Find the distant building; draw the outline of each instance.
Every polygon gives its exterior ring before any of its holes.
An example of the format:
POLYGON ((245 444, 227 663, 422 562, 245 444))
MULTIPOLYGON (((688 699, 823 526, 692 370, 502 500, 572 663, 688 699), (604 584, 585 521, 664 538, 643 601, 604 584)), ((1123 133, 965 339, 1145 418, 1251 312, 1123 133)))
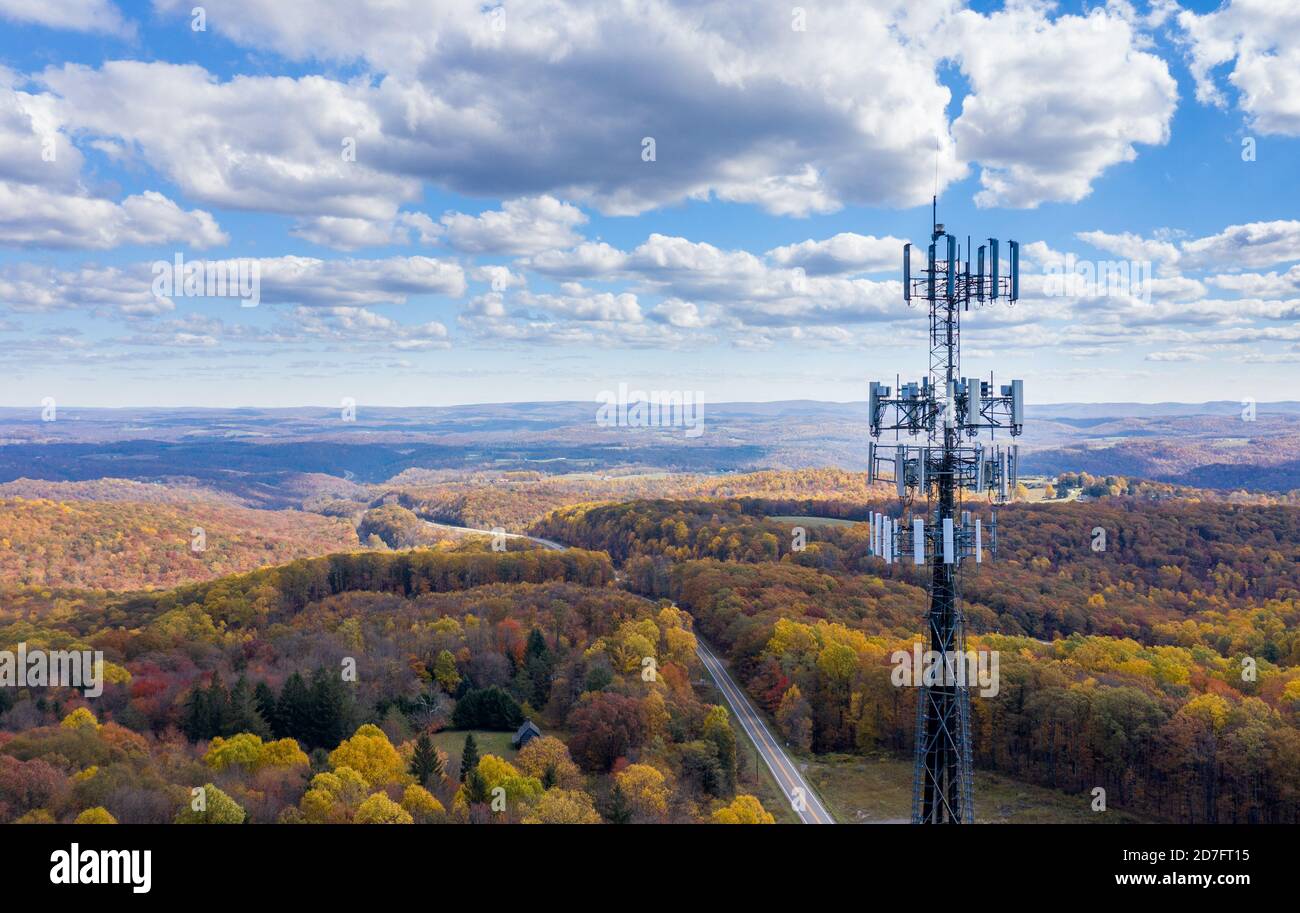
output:
POLYGON ((536 738, 541 737, 542 734, 539 728, 530 720, 526 720, 516 733, 512 740, 512 745, 517 749, 522 749, 527 743, 536 738))

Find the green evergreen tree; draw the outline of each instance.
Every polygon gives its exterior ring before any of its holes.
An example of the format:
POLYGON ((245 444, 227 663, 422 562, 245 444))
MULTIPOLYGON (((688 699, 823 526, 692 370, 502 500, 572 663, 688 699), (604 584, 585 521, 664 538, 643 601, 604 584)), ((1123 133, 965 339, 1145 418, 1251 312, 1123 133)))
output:
POLYGON ((211 722, 207 689, 198 683, 194 683, 185 699, 181 723, 181 729, 189 740, 194 741, 210 738, 211 722))
POLYGON ((354 716, 352 694, 347 684, 343 682, 340 674, 321 667, 312 676, 309 705, 311 714, 312 745, 333 749, 352 733, 354 716))
POLYGON ((255 707, 268 726, 273 736, 277 738, 281 737, 280 728, 278 718, 275 694, 269 685, 264 681, 259 681, 255 687, 253 697, 255 707))
POLYGON ((471 731, 466 737, 462 752, 460 768, 460 780, 466 783, 468 774, 476 770, 479 759, 478 747, 471 731))
POLYGON ((226 722, 227 732, 222 734, 228 736, 244 732, 250 732, 264 739, 272 736, 270 727, 258 708, 253 691, 245 676, 241 675, 230 693, 230 717, 226 722))
POLYGON ((504 731, 517 729, 524 721, 523 711, 516 700, 509 694, 495 685, 484 689, 471 690, 459 699, 452 715, 453 726, 460 729, 486 729, 504 731))
POLYGON ((530 684, 529 702, 536 708, 543 708, 549 699, 554 673, 554 659, 539 628, 533 628, 530 632, 526 646, 524 664, 524 669, 530 684))
POLYGON ((220 675, 214 671, 211 677, 207 699, 210 725, 208 734, 204 738, 210 738, 220 735, 226 737, 234 734, 235 717, 231 703, 230 696, 220 675))
POLYGON ((277 737, 295 739, 308 748, 318 747, 314 738, 310 690, 301 674, 295 671, 287 679, 277 702, 275 716, 279 728, 276 733, 277 737))
POLYGON ((421 733, 416 742, 409 771, 421 785, 426 786, 441 779, 442 771, 442 761, 435 747, 427 734, 421 733))
POLYGON ((540 629, 534 627, 530 632, 526 643, 525 656, 528 659, 545 656, 549 656, 549 649, 546 644, 544 637, 540 629))

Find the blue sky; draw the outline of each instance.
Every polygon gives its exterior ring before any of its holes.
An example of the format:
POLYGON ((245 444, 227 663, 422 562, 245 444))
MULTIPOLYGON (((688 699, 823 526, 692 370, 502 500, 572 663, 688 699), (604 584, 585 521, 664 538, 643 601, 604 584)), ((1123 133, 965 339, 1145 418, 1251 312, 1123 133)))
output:
POLYGON ((667 2, 626 9, 544 0, 505 4, 393 2, 382 14, 360 4, 217 0, 196 23, 190 2, 0 1, 0 405, 264 405, 421 404, 592 398, 620 384, 702 392, 706 400, 863 399, 867 380, 922 371, 924 318, 899 296, 901 242, 925 240, 937 170, 941 220, 961 236, 1017 238, 1025 249, 1025 299, 970 314, 965 327, 967 371, 1024 377, 1030 401, 1294 400, 1300 369, 1300 193, 1300 13, 1286 0, 1224 3, 858 2, 772 7, 667 2), (262 301, 253 309, 232 298, 154 293, 155 262, 257 264, 262 301), (1053 291, 1045 276, 1105 261, 1150 270, 1154 281, 1053 291))

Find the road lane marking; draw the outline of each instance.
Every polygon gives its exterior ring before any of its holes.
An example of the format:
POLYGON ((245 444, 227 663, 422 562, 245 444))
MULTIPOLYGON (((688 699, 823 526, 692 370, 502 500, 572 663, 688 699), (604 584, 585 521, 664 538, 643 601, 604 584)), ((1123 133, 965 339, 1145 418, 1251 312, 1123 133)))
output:
POLYGON ((802 823, 834 823, 834 820, 785 752, 776 741, 765 723, 736 683, 730 677, 722 663, 712 651, 697 641, 698 652, 703 664, 714 680, 774 777, 777 785, 794 807, 793 789, 801 789, 807 802, 803 811, 796 811, 802 823))

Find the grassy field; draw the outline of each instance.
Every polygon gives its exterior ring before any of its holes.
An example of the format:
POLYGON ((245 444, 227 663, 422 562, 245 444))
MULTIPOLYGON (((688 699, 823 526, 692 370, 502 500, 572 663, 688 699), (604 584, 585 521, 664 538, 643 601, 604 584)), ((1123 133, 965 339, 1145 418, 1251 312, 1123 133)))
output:
MULTIPOLYGON (((447 776, 458 777, 463 746, 468 730, 446 730, 434 734, 431 738, 435 746, 447 754, 448 758, 446 768, 447 776)), ((473 730, 480 758, 486 754, 492 754, 511 761, 518 753, 512 746, 513 731, 501 732, 473 730)))
MULTIPOLYGON (((852 755, 827 755, 808 759, 805 775, 821 795, 828 808, 840 823, 908 823, 911 812, 913 768, 911 762, 893 758, 871 758, 852 755)), ((1025 784, 989 772, 976 771, 974 781, 976 823, 1138 823, 1140 819, 1115 810, 1099 813, 1091 811, 1091 796, 1086 794, 1074 795, 1025 784)))
MULTIPOLYGON (((515 731, 495 731, 473 730, 480 758, 486 754, 492 754, 512 762, 519 752, 511 744, 515 731)), ((434 745, 448 755, 448 775, 458 776, 461 757, 465 737, 471 730, 444 730, 431 735, 434 745)), ((557 729, 542 729, 542 735, 555 737, 567 743, 570 732, 557 729)))
POLYGON ((778 515, 765 518, 777 522, 814 528, 824 526, 852 526, 859 521, 810 516, 794 516, 778 515))

